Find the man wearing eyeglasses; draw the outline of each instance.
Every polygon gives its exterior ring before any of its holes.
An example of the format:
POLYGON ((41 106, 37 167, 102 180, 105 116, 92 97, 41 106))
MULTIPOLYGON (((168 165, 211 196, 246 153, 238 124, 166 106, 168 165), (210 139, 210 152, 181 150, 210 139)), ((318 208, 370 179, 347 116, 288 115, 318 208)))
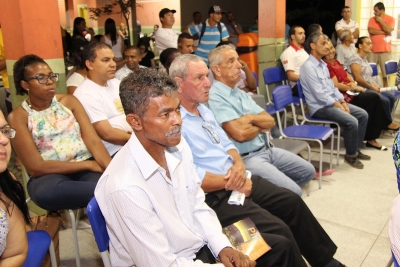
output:
POLYGON ((116 64, 114 58, 114 54, 110 46, 102 42, 94 42, 87 45, 83 51, 87 72, 87 78, 75 90, 74 95, 82 104, 91 121, 94 128, 111 156, 115 155, 119 150, 129 139, 131 135, 132 129, 126 121, 124 112, 119 95, 119 87, 120 81, 114 78, 116 70, 116 64))
POLYGON ((247 217, 253 221, 263 237, 273 249, 257 260, 257 266, 307 266, 301 256, 301 251, 311 266, 344 266, 332 257, 336 250, 335 245, 317 221, 302 199, 293 192, 277 186, 257 175, 253 175, 250 179, 246 178, 245 173, 246 168, 235 146, 229 139, 224 131, 218 124, 213 114, 203 103, 208 101, 211 84, 207 78, 208 74, 208 69, 202 58, 194 55, 180 55, 171 63, 169 75, 179 84, 178 95, 181 102, 182 133, 191 149, 197 174, 202 181, 201 187, 206 194, 206 203, 215 211, 222 226, 224 227, 247 217), (233 189, 247 195, 243 205, 229 205, 228 200, 233 189))

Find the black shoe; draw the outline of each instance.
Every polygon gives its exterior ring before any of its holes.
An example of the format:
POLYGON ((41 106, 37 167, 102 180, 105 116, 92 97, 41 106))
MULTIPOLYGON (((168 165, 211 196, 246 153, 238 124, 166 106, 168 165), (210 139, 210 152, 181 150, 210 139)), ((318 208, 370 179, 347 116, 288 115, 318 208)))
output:
POLYGON ((361 160, 369 160, 372 158, 368 155, 364 154, 360 151, 358 151, 357 158, 361 160))
POLYGON ((345 154, 344 161, 347 163, 351 166, 358 169, 363 169, 364 167, 364 166, 356 156, 354 157, 350 157, 346 155, 345 154))
POLYGON ((383 151, 387 151, 388 149, 387 147, 383 146, 378 147, 373 145, 368 142, 366 142, 366 147, 372 148, 383 151))

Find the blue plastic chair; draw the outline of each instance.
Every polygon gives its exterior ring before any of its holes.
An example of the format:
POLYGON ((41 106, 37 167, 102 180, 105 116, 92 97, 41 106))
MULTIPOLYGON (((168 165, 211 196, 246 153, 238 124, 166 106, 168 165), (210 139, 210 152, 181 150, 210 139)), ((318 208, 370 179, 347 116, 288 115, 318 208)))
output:
MULTIPOLYGON (((338 167, 339 163, 340 141, 340 137, 341 129, 338 123, 334 122, 335 121, 326 120, 315 118, 305 113, 304 103, 305 104, 306 104, 306 100, 303 93, 302 86, 299 79, 298 79, 297 84, 298 92, 299 96, 301 109, 303 118, 303 121, 301 122, 302 126, 305 122, 311 123, 324 124, 335 124, 337 127, 337 151, 336 164, 338 167)), ((332 138, 332 143, 334 140, 334 138, 332 138)))
POLYGON ((378 75, 378 73, 377 64, 372 62, 369 63, 369 64, 372 69, 373 73, 372 72, 372 77, 374 77, 378 75))
POLYGON ((109 242, 109 236, 107 230, 106 223, 96 200, 94 196, 87 206, 87 213, 93 232, 100 253, 105 267, 111 267, 110 257, 108 252, 109 242))
MULTIPOLYGON (((278 85, 274 90, 272 94, 275 106, 277 113, 277 118, 278 124, 281 134, 284 138, 288 138, 309 141, 316 141, 320 146, 319 176, 319 189, 321 189, 322 171, 322 164, 323 146, 322 141, 324 141, 331 137, 333 138, 333 130, 329 127, 320 126, 312 125, 300 125, 297 123, 295 109, 293 102, 292 92, 290 86, 286 85, 278 85), (293 113, 294 125, 284 128, 282 127, 282 123, 279 115, 285 108, 285 107, 290 105, 293 113)), ((330 169, 332 169, 332 160, 333 142, 331 142, 330 165, 330 169)))
POLYGON ((58 267, 56 262, 54 246, 51 239, 50 235, 46 231, 40 230, 36 230, 27 232, 28 244, 28 252, 27 257, 22 267, 40 267, 48 250, 50 250, 50 254, 51 264, 52 267, 58 267))
POLYGON ((254 72, 252 72, 253 75, 256 81, 257 89, 257 94, 261 94, 259 92, 259 84, 258 75, 254 72))
MULTIPOLYGON (((398 63, 397 62, 393 60, 390 60, 385 62, 385 66, 386 76, 388 86, 390 86, 390 82, 389 75, 398 73, 397 72, 398 67, 398 63)), ((394 105, 392 112, 392 118, 394 115, 394 113, 397 108, 399 102, 400 96, 400 92, 396 91, 393 92, 393 93, 397 99, 394 105)))

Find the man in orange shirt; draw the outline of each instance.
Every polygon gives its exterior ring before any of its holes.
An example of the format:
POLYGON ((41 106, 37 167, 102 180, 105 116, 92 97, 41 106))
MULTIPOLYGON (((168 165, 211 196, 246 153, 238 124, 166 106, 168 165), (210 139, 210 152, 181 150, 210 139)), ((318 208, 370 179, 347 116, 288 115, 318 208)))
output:
POLYGON ((384 87, 388 86, 386 79, 386 73, 384 65, 386 61, 391 60, 391 32, 393 31, 395 22, 394 18, 386 14, 385 13, 385 5, 381 2, 379 2, 374 5, 374 17, 370 18, 368 25, 368 31, 370 35, 371 40, 373 44, 372 48, 372 52, 368 56, 368 62, 374 62, 380 66, 381 72, 383 77, 384 87))

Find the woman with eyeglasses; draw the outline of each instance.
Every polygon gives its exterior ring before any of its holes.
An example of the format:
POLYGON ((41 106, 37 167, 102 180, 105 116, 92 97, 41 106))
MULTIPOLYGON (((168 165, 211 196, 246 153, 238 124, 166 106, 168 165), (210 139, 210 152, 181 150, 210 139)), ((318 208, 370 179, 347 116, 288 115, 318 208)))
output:
POLYGON ((16 133, 7 123, 1 111, 0 112, 0 230, 0 266, 22 266, 27 256, 28 246, 26 234, 26 225, 30 223, 29 211, 25 199, 25 195, 23 187, 19 181, 7 170, 7 166, 10 160, 11 150, 10 139, 14 138, 16 133))
POLYGON ((14 65, 13 73, 17 94, 29 96, 8 117, 10 126, 15 129, 18 133, 12 141, 12 145, 31 178, 28 183, 28 191, 32 199, 38 206, 50 211, 82 207, 86 206, 94 194, 95 186, 102 173, 109 163, 111 159, 108 153, 94 129, 80 102, 74 96, 67 94, 55 94, 58 76, 43 59, 35 55, 26 55, 19 59, 14 65))

